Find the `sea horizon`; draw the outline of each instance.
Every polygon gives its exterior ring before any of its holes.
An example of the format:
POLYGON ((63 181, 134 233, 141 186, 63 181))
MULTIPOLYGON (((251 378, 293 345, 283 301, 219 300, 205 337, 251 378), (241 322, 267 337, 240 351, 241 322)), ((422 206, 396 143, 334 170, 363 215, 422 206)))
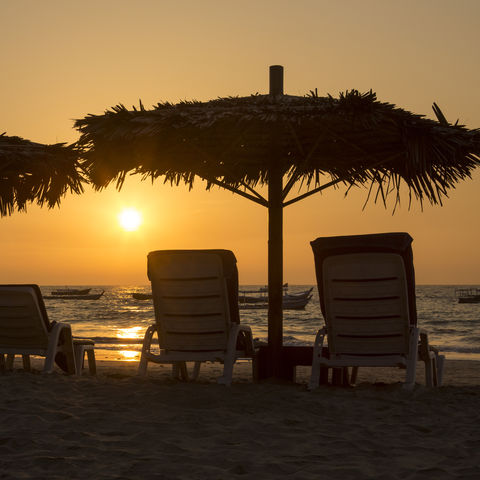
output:
MULTIPOLYGON (((61 283, 37 284, 41 287, 47 288, 56 287, 54 288, 63 287, 121 287, 130 286, 143 287, 150 286, 149 282, 144 283, 119 283, 115 284, 103 283, 61 283)), ((476 283, 416 283, 416 286, 441 286, 445 287, 450 286, 480 286, 480 282, 476 283)), ((317 282, 307 283, 291 283, 287 282, 290 287, 316 286, 317 282)), ((239 283, 239 287, 246 286, 257 286, 262 287, 268 285, 268 281, 264 283, 239 283)))

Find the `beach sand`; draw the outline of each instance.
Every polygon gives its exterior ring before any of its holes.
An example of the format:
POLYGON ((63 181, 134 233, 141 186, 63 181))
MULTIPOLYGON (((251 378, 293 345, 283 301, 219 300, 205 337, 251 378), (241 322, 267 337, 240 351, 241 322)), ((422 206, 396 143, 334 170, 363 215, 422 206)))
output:
POLYGON ((346 479, 480 479, 480 361, 447 360, 443 387, 431 390, 424 386, 423 371, 419 368, 418 384, 412 392, 403 391, 399 384, 404 372, 393 369, 360 369, 357 387, 352 388, 323 386, 314 392, 308 392, 305 386, 310 370, 306 367, 299 372, 299 384, 283 384, 278 382, 252 383, 250 363, 236 365, 233 384, 230 388, 214 384, 220 366, 206 365, 197 383, 184 383, 171 379, 169 367, 153 366, 145 378, 136 376, 137 362, 98 362, 98 376, 71 377, 58 372, 48 375, 17 370, 0 375, 0 478, 70 479, 216 479, 249 478, 272 479, 284 478, 299 479, 337 478, 346 479))

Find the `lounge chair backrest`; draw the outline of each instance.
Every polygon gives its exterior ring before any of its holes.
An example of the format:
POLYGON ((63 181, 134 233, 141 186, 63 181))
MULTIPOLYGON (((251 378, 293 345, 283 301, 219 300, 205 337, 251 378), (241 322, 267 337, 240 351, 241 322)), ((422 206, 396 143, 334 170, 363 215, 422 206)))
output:
MULTIPOLYGON (((148 256, 148 276, 151 282, 156 322, 158 327, 160 348, 170 351, 223 351, 227 348, 228 334, 231 323, 231 310, 224 267, 225 260, 220 251, 204 250, 169 250, 151 252, 148 256)), ((229 252, 236 271, 234 254, 229 252)), ((235 313, 238 319, 238 302, 235 313)), ((237 280, 237 296, 238 294, 238 278, 237 280)))
POLYGON ((406 293, 405 271, 401 257, 395 254, 378 253, 359 253, 361 254, 341 255, 327 258, 324 263, 323 288, 326 307, 326 320, 330 354, 366 355, 408 354, 409 337, 408 299, 406 293))
POLYGON ((48 332, 49 324, 40 290, 37 285, 0 285, 0 347, 48 348, 48 332))
POLYGON ((410 249, 411 238, 405 234, 385 234, 353 237, 332 237, 311 242, 315 257, 319 293, 328 333, 328 347, 331 355, 403 355, 408 353, 409 345, 409 327, 416 322, 416 311, 411 306, 409 280, 402 249, 392 248, 392 243, 402 243, 406 250, 410 249), (410 317, 415 314, 414 322, 410 317))

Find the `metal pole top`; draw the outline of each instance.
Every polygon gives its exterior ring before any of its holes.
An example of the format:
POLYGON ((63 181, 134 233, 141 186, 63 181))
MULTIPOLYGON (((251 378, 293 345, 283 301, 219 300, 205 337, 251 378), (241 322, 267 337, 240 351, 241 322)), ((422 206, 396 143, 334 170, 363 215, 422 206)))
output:
POLYGON ((274 96, 277 95, 283 95, 284 71, 283 66, 279 65, 273 65, 269 67, 270 73, 270 89, 269 94, 274 96))

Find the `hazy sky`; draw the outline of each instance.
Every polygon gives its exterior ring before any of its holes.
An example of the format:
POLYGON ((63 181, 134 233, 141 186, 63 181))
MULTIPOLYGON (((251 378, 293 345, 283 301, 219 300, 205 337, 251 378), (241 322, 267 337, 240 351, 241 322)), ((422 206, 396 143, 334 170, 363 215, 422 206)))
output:
MULTIPOLYGON (((433 118, 432 103, 437 101, 449 121, 457 120, 471 128, 480 128, 480 63, 477 56, 480 43, 480 0, 337 0, 241 0, 166 1, 158 0, 0 0, 0 42, 2 53, 0 84, 0 131, 43 143, 72 142, 79 138, 72 121, 89 113, 99 114, 115 104, 138 105, 139 98, 147 107, 160 101, 205 100, 223 96, 268 92, 268 65, 279 64, 285 66, 285 93, 301 96, 316 88, 321 96, 351 89, 376 91, 379 99, 433 118)), ((267 209, 220 189, 205 193, 199 181, 194 191, 144 182, 132 177, 120 194, 113 187, 101 192, 87 191, 83 196, 66 196, 59 209, 49 210, 30 205, 27 212, 0 218, 0 283, 79 284, 146 284, 146 255, 151 250, 169 248, 228 248, 237 255, 241 283, 266 283, 267 209), (119 225, 117 215, 126 206, 140 210, 144 222, 136 232, 126 232, 119 225)), ((286 208, 284 221, 285 281, 292 283, 314 283, 313 256, 308 242, 320 236, 407 230, 413 237, 417 283, 480 284, 480 171, 472 178, 453 191, 442 207, 413 205, 409 212, 407 198, 392 217, 393 202, 388 206, 370 204, 362 210, 367 191, 359 189, 344 198, 344 190, 331 190, 286 208)))

